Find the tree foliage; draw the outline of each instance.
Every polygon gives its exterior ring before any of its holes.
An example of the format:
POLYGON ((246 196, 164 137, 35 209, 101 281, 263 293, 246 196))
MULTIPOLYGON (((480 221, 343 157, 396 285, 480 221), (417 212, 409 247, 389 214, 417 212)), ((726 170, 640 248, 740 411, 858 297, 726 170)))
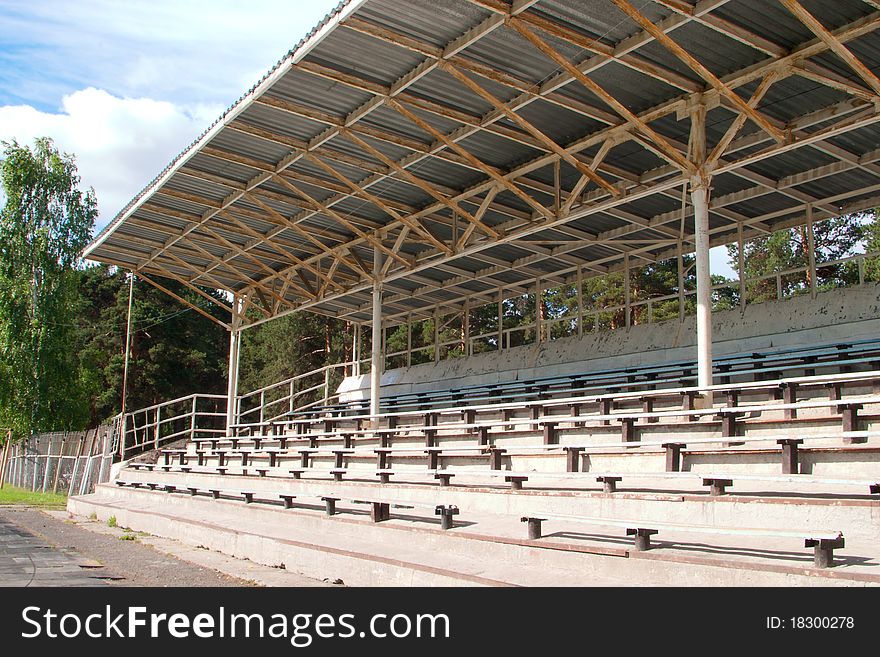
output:
MULTIPOLYGON (((126 407, 129 411, 197 392, 219 394, 225 392, 228 345, 228 335, 224 329, 163 292, 135 277, 132 312, 132 334, 126 407)), ((88 411, 88 426, 93 426, 116 415, 121 409, 129 285, 127 272, 100 264, 78 272, 81 297, 80 323, 75 338, 76 349, 88 411)), ((219 318, 223 317, 223 311, 176 281, 160 279, 162 285, 181 297, 219 318)), ((214 290, 204 290, 221 302, 222 297, 214 290)))
POLYGON ((36 139, 33 149, 5 141, 0 173, 4 202, 0 215, 0 423, 11 426, 18 435, 34 430, 67 429, 81 424, 83 417, 79 367, 70 346, 78 309, 76 265, 87 242, 97 214, 97 204, 93 190, 79 190, 80 179, 73 157, 59 152, 50 139, 36 139))

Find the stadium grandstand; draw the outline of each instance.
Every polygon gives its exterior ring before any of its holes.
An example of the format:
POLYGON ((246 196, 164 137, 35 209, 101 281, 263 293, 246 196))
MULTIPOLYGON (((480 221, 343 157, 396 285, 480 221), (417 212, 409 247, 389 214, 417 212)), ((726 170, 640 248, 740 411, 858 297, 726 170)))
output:
POLYGON ((85 257, 120 267, 176 297, 161 281, 174 280, 225 311, 225 321, 189 304, 230 331, 229 380, 225 397, 199 394, 122 414, 114 428, 119 462, 112 481, 69 501, 69 510, 293 570, 356 585, 877 585, 880 573, 880 288, 864 276, 868 254, 852 261, 858 284, 820 292, 814 229, 820 222, 880 206, 880 1, 864 0, 346 0, 146 187, 91 243, 85 257), (342 319, 354 326, 351 360, 240 395, 237 375, 242 332, 289 314, 307 311, 342 319), (776 275, 777 299, 749 304, 743 245, 794 226, 804 231, 808 256, 801 271, 776 275), (634 298, 629 273, 659 262, 675 262, 676 293, 659 299, 634 298), (623 299, 612 323, 585 298, 585 285, 622 273, 623 299), (719 286, 710 275, 710 248, 738 244, 739 280, 719 286), (507 302, 531 298, 534 320, 527 326, 505 323, 507 302), (548 314, 544 299, 550 289, 566 296, 565 312, 548 314), (785 276, 799 277, 803 293, 784 299, 785 276), (713 313, 720 289, 730 289, 737 302, 713 313), (226 305, 202 290, 207 286, 228 293, 226 305), (433 325, 433 341, 411 327, 433 325))

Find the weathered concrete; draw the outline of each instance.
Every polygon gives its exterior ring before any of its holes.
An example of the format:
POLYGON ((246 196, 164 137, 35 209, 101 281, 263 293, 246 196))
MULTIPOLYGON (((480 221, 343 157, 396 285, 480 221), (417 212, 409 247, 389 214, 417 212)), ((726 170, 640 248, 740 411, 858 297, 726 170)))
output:
POLYGON ((823 570, 811 568, 812 554, 788 540, 767 545, 765 538, 760 544, 744 539, 723 539, 706 554, 699 554, 703 540, 671 533, 657 539, 663 548, 638 555, 627 538, 599 541, 581 526, 554 520, 543 540, 527 541, 524 527, 517 517, 472 513, 453 530, 441 531, 415 513, 373 525, 362 514, 326 518, 320 509, 297 508, 292 511, 260 504, 245 505, 239 502, 101 486, 96 494, 70 500, 69 510, 79 514, 95 512, 100 519, 112 514, 133 528, 191 543, 197 541, 213 549, 270 564, 284 563, 287 568, 321 579, 329 573, 352 585, 524 585, 529 586, 638 585, 736 586, 745 585, 810 586, 879 584, 880 580, 872 571, 875 560, 873 544, 856 541, 840 554, 840 567, 823 570))
MULTIPOLYGON (((651 480, 639 479, 625 485, 642 493, 604 494, 586 473, 594 489, 572 488, 572 480, 540 480, 540 490, 533 481, 523 491, 509 491, 501 479, 494 488, 471 481, 465 475, 457 475, 453 486, 443 488, 433 485, 407 483, 406 475, 401 476, 401 483, 378 485, 369 479, 336 481, 305 479, 260 478, 192 473, 147 473, 125 472, 124 481, 192 486, 205 490, 216 488, 262 492, 266 498, 279 500, 279 494, 320 496, 332 494, 354 499, 374 499, 379 495, 405 503, 454 505, 460 507, 465 521, 467 513, 500 514, 515 521, 521 515, 556 513, 605 517, 652 519, 658 521, 702 524, 720 527, 732 526, 798 530, 818 527, 844 531, 846 536, 874 541, 880 540, 880 500, 855 499, 838 496, 817 500, 806 494, 800 497, 764 496, 756 494, 709 498, 698 482, 690 489, 658 493, 651 480)), ((109 484, 100 488, 102 496, 108 494, 109 484)), ((738 482, 736 490, 749 490, 738 482)), ((172 496, 167 498, 169 505, 176 498, 172 496)))
MULTIPOLYGON (((495 352, 387 371, 382 378, 383 396, 422 390, 439 390, 453 387, 646 364, 672 360, 695 358, 696 331, 694 318, 688 316, 683 323, 677 320, 585 335, 495 352)), ((867 285, 821 293, 815 301, 806 296, 783 301, 749 305, 744 311, 734 310, 716 313, 713 317, 714 352, 716 356, 738 352, 877 337, 880 332, 880 285, 867 285)), ((347 399, 366 398, 369 391, 369 376, 346 378, 338 390, 347 399)))

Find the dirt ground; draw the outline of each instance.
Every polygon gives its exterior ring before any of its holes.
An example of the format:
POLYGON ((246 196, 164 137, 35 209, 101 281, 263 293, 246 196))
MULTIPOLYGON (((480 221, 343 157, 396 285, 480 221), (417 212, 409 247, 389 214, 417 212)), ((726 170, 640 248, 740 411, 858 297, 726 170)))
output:
POLYGON ((0 507, 0 586, 94 586, 107 585, 116 586, 181 587, 254 586, 254 582, 229 576, 161 552, 140 540, 136 534, 120 531, 94 531, 64 518, 64 513, 48 514, 40 510, 23 507, 0 507), (125 534, 132 536, 131 540, 120 539, 125 534))

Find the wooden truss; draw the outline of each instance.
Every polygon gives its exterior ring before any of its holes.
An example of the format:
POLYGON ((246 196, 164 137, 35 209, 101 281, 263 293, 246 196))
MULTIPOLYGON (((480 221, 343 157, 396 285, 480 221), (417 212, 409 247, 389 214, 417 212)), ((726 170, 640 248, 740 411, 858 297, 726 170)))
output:
POLYGON ((764 233, 807 217, 832 216, 844 207, 869 207, 880 194, 879 153, 855 154, 834 140, 880 122, 880 80, 849 44, 873 35, 880 26, 880 5, 867 1, 864 16, 843 26, 827 27, 796 0, 776 0, 804 29, 804 41, 793 48, 774 43, 725 18, 723 8, 740 0, 655 0, 650 6, 666 16, 655 22, 629 0, 611 0, 630 35, 615 43, 544 12, 541 0, 459 0, 483 10, 484 18, 441 46, 356 11, 341 14, 334 36, 358 35, 383 52, 417 58, 417 64, 390 83, 310 54, 308 42, 291 60, 290 71, 325 88, 328 83, 367 99, 344 114, 272 92, 271 80, 222 124, 228 140, 203 139, 122 216, 111 232, 90 248, 88 257, 130 268, 145 278, 170 277, 199 292, 198 286, 216 286, 248 299, 250 326, 303 308, 364 322, 374 281, 372 250, 382 252, 381 277, 387 316, 421 318, 468 304, 496 302, 500 290, 527 290, 538 278, 552 284, 606 272, 675 254, 693 238, 683 229, 693 210, 681 204, 681 190, 699 171, 736 180, 737 191, 713 196, 711 208, 713 245, 764 233), (734 42, 753 51, 757 62, 722 76, 677 41, 677 34, 694 26, 709 29, 719 44, 734 42), (782 123, 761 105, 785 82, 800 79, 836 92, 835 102, 782 123), (501 35, 515 39, 551 75, 528 75, 520 68, 488 64, 481 45, 501 35), (607 80, 617 66, 665 91, 662 100, 645 109, 634 109, 607 80), (699 110, 727 126, 699 158, 680 137, 699 110), (805 171, 773 177, 753 165, 784 155, 821 152, 821 162, 805 171), (806 192, 806 184, 855 171, 869 182, 845 194, 806 192), (549 107, 592 127, 577 137, 560 139, 540 114, 549 107), (431 79, 453 85, 467 101, 456 105, 431 99, 420 85, 431 79), (526 155, 502 167, 476 145, 486 142, 526 155), (741 204, 770 195, 787 200, 784 208, 744 214, 741 204), (634 149, 651 166, 626 170, 613 156, 616 148, 634 149), (309 138, 295 137, 279 127, 286 119, 312 126, 309 138), (671 58, 665 66, 645 53, 659 48, 671 58), (602 217, 602 228, 592 230, 580 219, 602 217), (851 75, 827 64, 833 54, 851 75), (417 190, 418 196, 390 193, 393 189, 417 190), (257 121, 248 111, 273 119, 257 121))

